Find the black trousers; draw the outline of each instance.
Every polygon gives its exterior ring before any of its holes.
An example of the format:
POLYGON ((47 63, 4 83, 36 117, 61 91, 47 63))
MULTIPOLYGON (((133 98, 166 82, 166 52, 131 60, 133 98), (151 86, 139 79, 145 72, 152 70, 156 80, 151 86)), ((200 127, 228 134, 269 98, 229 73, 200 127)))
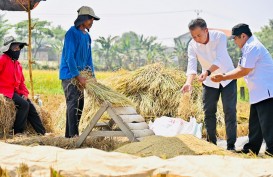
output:
POLYGON ((16 117, 13 128, 14 128, 14 133, 24 133, 22 132, 26 129, 27 121, 29 121, 34 130, 39 134, 45 135, 46 131, 44 127, 38 114, 36 109, 29 99, 27 100, 24 99, 16 93, 14 93, 14 95, 12 99, 14 102, 16 106, 17 111, 16 113, 16 117))
POLYGON ((67 79, 69 80, 62 80, 62 85, 65 95, 67 107, 66 114, 66 124, 65 137, 68 138, 75 137, 73 136, 79 135, 79 124, 81 117, 84 105, 84 92, 78 89, 75 85, 71 84, 71 79, 67 79))
POLYGON ((249 141, 248 143, 244 145, 244 150, 251 150, 253 153, 258 154, 260 150, 263 140, 264 139, 266 143, 267 148, 266 151, 271 154, 273 155, 273 98, 270 98, 255 104, 251 104, 250 108, 249 127, 249 133, 248 138, 249 136, 249 141))
POLYGON ((237 93, 237 82, 238 81, 234 80, 233 81, 229 83, 226 87, 222 87, 221 84, 219 89, 218 89, 206 86, 203 83, 203 108, 205 115, 205 125, 207 132, 207 140, 212 143, 216 144, 217 140, 216 135, 216 126, 217 118, 216 120, 217 105, 220 95, 222 100, 223 105, 223 109, 225 116, 225 121, 227 140, 227 146, 230 147, 234 147, 235 141, 236 143, 237 133, 237 122, 236 115, 237 93))

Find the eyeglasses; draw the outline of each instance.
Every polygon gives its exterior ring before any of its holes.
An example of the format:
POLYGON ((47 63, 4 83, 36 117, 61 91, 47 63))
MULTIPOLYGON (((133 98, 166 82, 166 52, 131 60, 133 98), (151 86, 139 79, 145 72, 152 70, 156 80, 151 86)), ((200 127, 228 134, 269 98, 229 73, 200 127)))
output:
POLYGON ((241 38, 241 35, 237 35, 239 36, 236 36, 232 39, 234 40, 238 40, 236 39, 241 38))

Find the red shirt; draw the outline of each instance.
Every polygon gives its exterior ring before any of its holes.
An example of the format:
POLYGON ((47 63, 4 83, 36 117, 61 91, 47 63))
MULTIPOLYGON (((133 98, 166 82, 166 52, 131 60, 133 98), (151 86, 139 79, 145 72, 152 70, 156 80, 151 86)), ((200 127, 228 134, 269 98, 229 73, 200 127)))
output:
POLYGON ((24 78, 21 64, 17 61, 13 61, 8 55, 4 54, 0 56, 0 93, 9 98, 12 98, 14 93, 16 93, 20 95, 20 96, 25 95, 23 96, 28 96, 29 92, 24 82, 25 80, 24 78))

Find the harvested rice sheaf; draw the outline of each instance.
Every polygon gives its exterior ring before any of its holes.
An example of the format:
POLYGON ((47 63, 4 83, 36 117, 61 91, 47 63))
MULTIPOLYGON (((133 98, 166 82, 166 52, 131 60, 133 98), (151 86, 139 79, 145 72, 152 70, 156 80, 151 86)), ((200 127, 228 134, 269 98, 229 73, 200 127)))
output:
MULTIPOLYGON (((137 70, 129 73, 123 73, 113 79, 109 79, 106 83, 110 83, 108 85, 112 87, 119 92, 125 95, 133 101, 136 105, 138 112, 145 117, 157 117, 165 115, 174 117, 177 116, 177 110, 179 106, 180 102, 181 95, 181 88, 186 81, 186 77, 184 73, 180 71, 173 69, 165 68, 163 64, 159 63, 155 63, 157 64, 148 65, 137 70)), ((195 91, 199 90, 200 84, 194 84, 193 98, 197 97, 195 91)))
POLYGON ((198 122, 203 122, 204 115, 202 106, 202 99, 200 98, 201 94, 196 98, 198 99, 194 99, 191 93, 183 93, 181 96, 179 105, 178 110, 178 114, 179 116, 185 118, 183 119, 189 120, 190 117, 194 117, 196 118, 198 122))
POLYGON ((0 94, 0 133, 8 133, 8 132, 12 127, 14 123, 16 114, 16 108, 13 101, 12 100, 5 97, 4 95, 0 94))
MULTIPOLYGON (((55 132, 54 124, 52 118, 51 114, 45 110, 41 107, 34 103, 33 103, 42 122, 43 126, 44 126, 47 133, 50 133, 55 132)), ((29 122, 28 121, 26 131, 33 134, 36 133, 32 126, 31 126, 29 122)))
MULTIPOLYGON (((86 82, 85 90, 88 96, 88 97, 93 104, 94 105, 100 106, 102 104, 106 101, 107 101, 113 105, 114 106, 124 106, 133 105, 133 104, 128 98, 121 94, 102 84, 98 82, 94 82, 93 78, 90 72, 88 71, 83 71, 79 74, 83 77, 87 79, 87 84, 86 82)), ((80 90, 80 85, 76 79, 75 78, 72 82, 72 84, 74 84, 78 86, 80 90)))
MULTIPOLYGON (((90 120, 95 114, 99 109, 102 104, 106 101, 110 103, 114 107, 134 106, 134 103, 128 98, 122 94, 117 92, 106 86, 98 82, 95 82, 90 71, 86 70, 80 73, 81 76, 87 79, 87 82, 85 87, 84 90, 87 94, 84 94, 85 99, 85 103, 84 110, 82 114, 82 118, 80 122, 80 130, 84 129, 86 127, 90 120)), ((72 79, 72 84, 76 85, 79 89, 83 91, 82 87, 76 79, 72 79)), ((104 118, 107 115, 103 115, 104 118)))
POLYGON ((140 142, 131 143, 123 146, 114 151, 143 157, 152 156, 157 156, 163 158, 172 158, 181 155, 213 155, 211 154, 220 155, 232 155, 232 153, 225 150, 204 140, 199 139, 192 135, 180 135, 176 137, 170 137, 152 136, 144 138, 144 140, 140 142))

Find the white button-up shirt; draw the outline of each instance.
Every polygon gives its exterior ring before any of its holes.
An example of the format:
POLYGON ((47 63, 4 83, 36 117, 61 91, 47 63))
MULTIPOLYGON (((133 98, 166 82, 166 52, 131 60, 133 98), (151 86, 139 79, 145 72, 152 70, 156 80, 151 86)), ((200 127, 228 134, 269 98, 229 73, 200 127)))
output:
POLYGON ((273 97, 273 61, 271 56, 269 52, 268 51, 258 39, 254 36, 253 36, 251 37, 250 37, 241 50, 242 50, 242 56, 239 62, 239 65, 244 68, 253 68, 253 69, 248 75, 244 77, 248 87, 249 91, 250 99, 250 104, 254 104, 267 99, 273 97))
MULTIPOLYGON (((207 70, 213 65, 215 65, 219 67, 220 68, 213 72, 213 74, 224 73, 228 72, 234 69, 234 66, 230 57, 227 50, 227 40, 226 35, 222 32, 214 30, 209 30, 209 43, 205 44, 198 43, 192 39, 188 47, 188 60, 187 75, 197 74, 197 60, 200 62, 202 69, 203 72, 207 70)), ((209 87, 218 88, 220 87, 220 84, 224 87, 229 84, 232 80, 223 81, 219 83, 218 83, 211 81, 210 77, 207 77, 203 84, 209 87)))

